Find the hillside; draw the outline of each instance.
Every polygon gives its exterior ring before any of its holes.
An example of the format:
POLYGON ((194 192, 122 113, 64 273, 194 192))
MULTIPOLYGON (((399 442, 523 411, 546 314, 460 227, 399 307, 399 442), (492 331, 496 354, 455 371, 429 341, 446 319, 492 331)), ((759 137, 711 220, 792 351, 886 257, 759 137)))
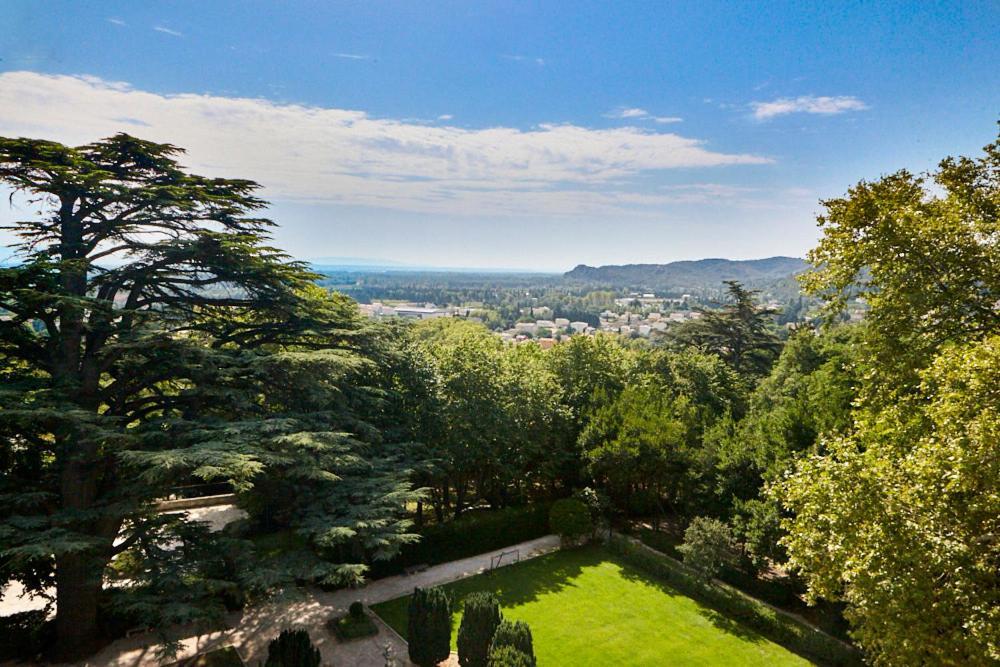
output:
POLYGON ((717 290, 723 280, 736 280, 753 287, 765 287, 784 282, 792 276, 805 270, 808 265, 803 259, 781 256, 754 260, 731 260, 718 258, 655 264, 612 265, 597 267, 579 265, 563 275, 567 279, 590 283, 636 289, 672 292, 696 292, 717 290))

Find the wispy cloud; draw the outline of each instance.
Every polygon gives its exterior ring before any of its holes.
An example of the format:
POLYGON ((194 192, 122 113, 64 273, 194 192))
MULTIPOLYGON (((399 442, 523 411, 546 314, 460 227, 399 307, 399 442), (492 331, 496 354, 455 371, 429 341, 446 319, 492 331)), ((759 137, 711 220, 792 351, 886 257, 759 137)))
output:
POLYGON ((442 114, 438 116, 437 115, 437 120, 442 121, 448 121, 453 119, 455 117, 451 114, 442 114))
POLYGON ((0 135, 41 137, 79 145, 124 129, 150 140, 170 142, 190 150, 182 162, 205 175, 253 178, 263 184, 269 198, 446 214, 577 215, 612 215, 621 211, 654 213, 658 208, 691 198, 696 193, 668 191, 650 193, 645 184, 647 175, 657 171, 770 163, 765 156, 711 150, 700 139, 632 127, 594 129, 570 124, 544 124, 526 130, 512 127, 465 128, 370 117, 363 111, 270 102, 266 100, 197 94, 163 95, 92 77, 47 75, 31 72, 0 73, 0 135))
POLYGON ((682 122, 683 118, 671 116, 654 116, 644 109, 635 107, 620 107, 603 115, 606 117, 614 119, 629 120, 639 120, 652 121, 661 124, 666 124, 682 122))
POLYGON ((125 21, 119 18, 114 17, 106 18, 108 22, 118 26, 125 26, 127 25, 125 21))
POLYGON ((358 60, 366 60, 370 59, 370 56, 362 54, 349 53, 343 52, 338 52, 331 54, 334 57, 343 59, 358 60))
POLYGON ((501 58, 517 62, 528 63, 532 63, 538 66, 544 66, 546 63, 545 59, 540 57, 533 57, 517 54, 501 54, 501 58))
POLYGON ((750 106, 753 110, 754 117, 759 120, 766 120, 779 116, 795 113, 803 113, 829 115, 844 113, 850 111, 859 111, 869 108, 864 102, 854 96, 800 96, 795 98, 781 98, 766 102, 752 102, 750 106))
POLYGON ((163 26, 154 26, 153 29, 155 31, 175 37, 184 37, 183 33, 163 26))

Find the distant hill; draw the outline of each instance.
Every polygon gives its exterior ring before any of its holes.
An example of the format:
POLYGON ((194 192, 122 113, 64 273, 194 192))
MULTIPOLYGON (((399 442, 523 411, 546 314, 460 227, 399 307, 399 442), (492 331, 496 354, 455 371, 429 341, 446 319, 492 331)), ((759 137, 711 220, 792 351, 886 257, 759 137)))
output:
POLYGON ((766 288, 779 283, 788 283, 787 279, 805 270, 809 265, 801 258, 779 256, 754 260, 729 260, 720 258, 673 262, 665 264, 636 264, 593 267, 581 264, 564 274, 564 278, 588 283, 661 292, 716 293, 724 280, 736 280, 748 286, 759 288, 766 288))

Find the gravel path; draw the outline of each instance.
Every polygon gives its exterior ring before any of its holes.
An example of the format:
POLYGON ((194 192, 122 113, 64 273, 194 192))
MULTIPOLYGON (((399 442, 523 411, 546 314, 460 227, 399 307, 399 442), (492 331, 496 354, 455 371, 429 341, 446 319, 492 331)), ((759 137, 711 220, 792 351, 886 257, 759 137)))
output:
MULTIPOLYGON (((384 667, 383 651, 388 643, 400 665, 409 665, 405 643, 398 635, 379 621, 381 632, 375 637, 339 644, 325 628, 326 621, 333 616, 344 613, 352 601, 359 600, 368 605, 393 599, 409 593, 415 586, 426 587, 447 583, 480 573, 489 567, 491 557, 500 552, 494 551, 431 567, 423 572, 407 576, 403 575, 376 580, 360 588, 327 592, 312 588, 304 589, 295 599, 281 599, 230 615, 227 619, 228 630, 189 636, 181 635, 181 648, 174 660, 186 658, 214 648, 231 645, 236 647, 248 665, 256 665, 266 659, 267 643, 284 628, 293 626, 307 629, 314 643, 321 649, 322 664, 340 667, 384 667)), ((153 635, 138 635, 114 642, 99 653, 81 664, 87 667, 150 667, 162 664, 155 657, 157 638, 153 635)), ((519 549, 521 560, 538 556, 559 549, 559 536, 550 535, 508 547, 504 550, 519 549)))

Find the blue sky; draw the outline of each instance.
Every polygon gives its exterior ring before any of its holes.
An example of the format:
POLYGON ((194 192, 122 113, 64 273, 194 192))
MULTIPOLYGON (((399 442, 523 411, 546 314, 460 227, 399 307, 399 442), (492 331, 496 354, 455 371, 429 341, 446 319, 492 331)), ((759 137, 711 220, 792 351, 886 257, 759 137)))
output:
MULTIPOLYGON (((275 242, 298 257, 367 257, 422 265, 565 270, 578 263, 658 262, 714 256, 744 258, 803 253, 815 242, 818 199, 842 194, 852 183, 905 167, 924 171, 948 154, 973 154, 995 137, 1000 107, 1000 8, 996 2, 817 3, 365 2, 41 2, 8 3, 0 45, 0 134, 35 136, 82 144, 118 130, 187 147, 186 164, 203 173, 256 179, 273 205, 268 213, 281 224, 275 242)), ((0 221, 24 213, 2 206, 0 221)))

